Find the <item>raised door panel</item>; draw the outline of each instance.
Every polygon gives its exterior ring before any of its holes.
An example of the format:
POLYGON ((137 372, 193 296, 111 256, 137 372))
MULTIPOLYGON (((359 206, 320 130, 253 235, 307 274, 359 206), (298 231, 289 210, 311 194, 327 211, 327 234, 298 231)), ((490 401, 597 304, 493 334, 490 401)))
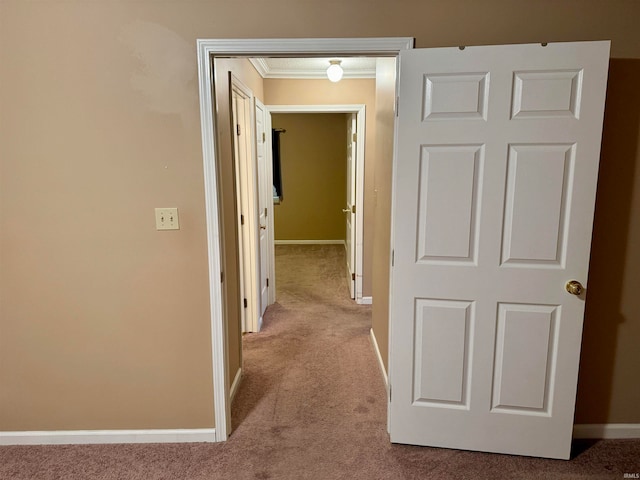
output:
POLYGON ((540 144, 536 145, 510 145, 508 150, 507 183, 506 189, 502 262, 509 266, 520 265, 544 267, 563 267, 566 249, 568 214, 567 210, 570 202, 575 145, 569 144, 540 144))
POLYGON ((570 117, 579 119, 580 111, 583 70, 560 70, 558 71, 540 71, 514 72, 514 80, 512 110, 512 118, 516 119, 536 117, 570 117))
POLYGON ((507 413, 518 413, 524 415, 550 415, 550 408, 554 383, 554 374, 557 345, 557 330, 559 326, 559 307, 544 305, 500 304, 498 309, 496 343, 493 384, 492 412, 507 413))
POLYGON ((448 408, 468 408, 470 341, 473 325, 473 302, 430 299, 417 299, 415 310, 414 383, 413 405, 434 406, 448 408))
POLYGON ((424 74, 423 120, 481 119, 487 120, 487 102, 489 90, 489 73, 461 73, 459 74, 424 74))
POLYGON ((419 190, 417 261, 428 263, 475 263, 476 258, 478 207, 478 193, 481 186, 483 153, 483 147, 479 145, 462 145, 430 146, 422 146, 420 165, 419 190))

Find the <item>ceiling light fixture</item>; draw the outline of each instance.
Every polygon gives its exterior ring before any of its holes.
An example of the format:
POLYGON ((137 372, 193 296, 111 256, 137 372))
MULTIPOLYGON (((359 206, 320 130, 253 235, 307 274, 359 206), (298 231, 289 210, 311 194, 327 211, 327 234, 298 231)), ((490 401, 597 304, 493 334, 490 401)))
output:
POLYGON ((342 78, 343 74, 343 70, 341 66, 341 60, 330 60, 330 65, 326 71, 328 79, 332 82, 339 82, 342 78))

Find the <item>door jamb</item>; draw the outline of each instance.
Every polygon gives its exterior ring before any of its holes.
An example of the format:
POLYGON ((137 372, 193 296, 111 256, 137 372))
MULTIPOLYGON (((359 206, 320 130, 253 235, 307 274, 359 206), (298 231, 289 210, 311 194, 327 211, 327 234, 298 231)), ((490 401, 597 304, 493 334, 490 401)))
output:
MULTIPOLYGON (((355 272, 356 276, 355 285, 355 301, 359 304, 363 303, 362 287, 363 273, 363 218, 364 194, 365 142, 359 139, 356 143, 356 178, 353 179, 356 193, 356 253, 355 272)), ((355 113, 357 118, 357 130, 359 134, 366 135, 366 106, 363 104, 328 104, 324 105, 265 105, 269 113, 355 113)))
POLYGON ((413 48, 414 39, 409 37, 387 38, 349 38, 251 39, 197 39, 199 93, 203 159, 208 257, 211 337, 215 435, 216 441, 224 441, 228 438, 231 422, 227 366, 226 332, 225 311, 222 285, 221 230, 219 211, 219 196, 217 166, 216 123, 214 112, 214 88, 213 67, 215 56, 257 56, 274 55, 297 56, 333 55, 338 56, 397 56, 400 51, 413 48))

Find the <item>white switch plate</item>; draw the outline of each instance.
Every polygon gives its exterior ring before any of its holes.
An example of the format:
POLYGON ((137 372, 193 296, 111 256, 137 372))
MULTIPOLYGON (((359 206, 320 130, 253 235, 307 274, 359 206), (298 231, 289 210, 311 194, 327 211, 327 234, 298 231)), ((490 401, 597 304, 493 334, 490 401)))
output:
POLYGON ((179 230, 178 208, 155 208, 156 230, 179 230))

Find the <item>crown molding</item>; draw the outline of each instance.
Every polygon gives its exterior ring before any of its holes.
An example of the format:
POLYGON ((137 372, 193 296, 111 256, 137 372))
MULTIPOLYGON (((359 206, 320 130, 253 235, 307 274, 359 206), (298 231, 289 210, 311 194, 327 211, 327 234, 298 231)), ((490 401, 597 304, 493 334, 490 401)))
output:
MULTIPOLYGON (((301 69, 273 68, 265 58, 261 57, 249 58, 249 60, 262 78, 269 79, 326 79, 326 69, 311 68, 305 69, 301 69)), ((370 69, 359 69, 355 71, 347 69, 344 70, 343 79, 370 79, 375 78, 376 72, 374 67, 370 69)))
POLYGON ((249 58, 249 60, 254 67, 263 79, 264 78, 268 78, 267 76, 269 71, 269 67, 266 62, 264 58, 249 58))

